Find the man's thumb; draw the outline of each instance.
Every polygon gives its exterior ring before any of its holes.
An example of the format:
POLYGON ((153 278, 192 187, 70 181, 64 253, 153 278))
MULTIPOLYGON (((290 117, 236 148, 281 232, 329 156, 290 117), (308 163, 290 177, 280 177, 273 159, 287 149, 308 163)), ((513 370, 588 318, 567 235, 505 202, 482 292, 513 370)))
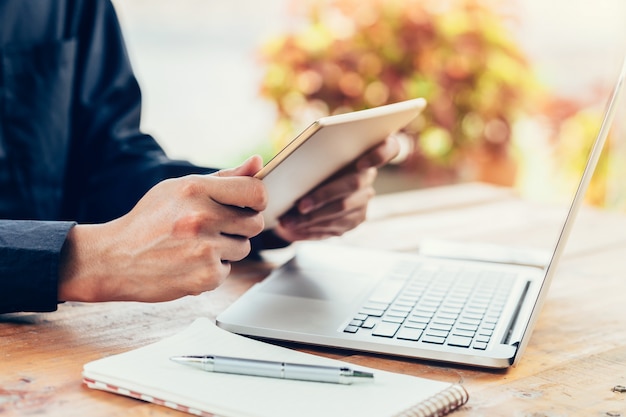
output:
POLYGON ((261 169, 263 165, 262 158, 258 155, 253 155, 245 161, 240 165, 236 167, 227 169, 220 170, 213 174, 220 177, 245 176, 253 176, 261 169))

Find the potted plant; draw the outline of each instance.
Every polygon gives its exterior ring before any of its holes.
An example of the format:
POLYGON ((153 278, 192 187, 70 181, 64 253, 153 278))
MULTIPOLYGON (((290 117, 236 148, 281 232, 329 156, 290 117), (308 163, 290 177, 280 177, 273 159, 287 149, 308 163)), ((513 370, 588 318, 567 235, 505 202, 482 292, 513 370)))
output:
POLYGON ((427 0, 314 0, 303 3, 301 11, 306 22, 298 31, 277 36, 266 43, 261 51, 265 70, 260 92, 276 104, 278 117, 272 138, 279 148, 300 128, 320 116, 367 108, 416 97, 425 97, 429 104, 422 117, 405 130, 409 146, 400 167, 405 172, 419 176, 421 183, 430 184, 471 179, 511 185, 515 177, 516 167, 511 148, 513 125, 528 109, 529 98, 542 92, 526 58, 505 27, 502 19, 485 0, 453 0, 436 2, 427 0))

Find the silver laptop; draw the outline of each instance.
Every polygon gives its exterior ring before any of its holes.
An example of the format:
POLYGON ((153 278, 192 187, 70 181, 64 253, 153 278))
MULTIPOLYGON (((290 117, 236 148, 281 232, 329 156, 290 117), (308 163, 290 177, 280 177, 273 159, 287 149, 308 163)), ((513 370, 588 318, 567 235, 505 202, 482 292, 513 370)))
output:
MULTIPOLYGON (((613 121, 626 75, 626 60, 608 102, 599 132, 591 149, 587 163, 573 198, 565 207, 564 222, 553 226, 555 234, 544 262, 540 256, 521 256, 515 251, 488 260, 480 256, 455 256, 453 252, 445 253, 445 245, 437 247, 433 257, 426 253, 407 253, 342 246, 332 243, 299 243, 294 257, 248 291, 217 317, 217 324, 226 330, 254 337, 448 362, 491 368, 506 368, 518 362, 528 342, 561 255, 613 121)), ((483 229, 494 226, 482 224, 483 229)), ((424 228, 414 234, 424 233, 424 228)), ((520 218, 533 213, 524 213, 520 218)))

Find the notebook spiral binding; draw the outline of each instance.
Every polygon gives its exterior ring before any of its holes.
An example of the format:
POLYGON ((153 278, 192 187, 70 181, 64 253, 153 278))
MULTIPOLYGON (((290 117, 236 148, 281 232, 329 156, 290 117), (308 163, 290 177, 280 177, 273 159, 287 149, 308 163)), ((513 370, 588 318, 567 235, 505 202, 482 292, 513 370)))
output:
POLYGON ((410 408, 400 413, 395 417, 441 417, 451 412, 465 404, 469 400, 469 395, 463 386, 459 385, 453 385, 452 387, 430 398, 425 400, 418 405, 410 408))

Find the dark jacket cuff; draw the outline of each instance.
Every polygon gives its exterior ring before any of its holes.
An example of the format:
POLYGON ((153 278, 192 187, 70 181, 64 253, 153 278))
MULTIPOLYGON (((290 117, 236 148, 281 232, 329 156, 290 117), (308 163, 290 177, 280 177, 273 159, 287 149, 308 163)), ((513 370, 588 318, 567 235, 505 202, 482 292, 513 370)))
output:
POLYGON ((58 299, 59 263, 61 252, 68 232, 76 224, 72 222, 61 222, 0 220, 0 313, 25 311, 38 312, 49 312, 57 309, 58 299))

